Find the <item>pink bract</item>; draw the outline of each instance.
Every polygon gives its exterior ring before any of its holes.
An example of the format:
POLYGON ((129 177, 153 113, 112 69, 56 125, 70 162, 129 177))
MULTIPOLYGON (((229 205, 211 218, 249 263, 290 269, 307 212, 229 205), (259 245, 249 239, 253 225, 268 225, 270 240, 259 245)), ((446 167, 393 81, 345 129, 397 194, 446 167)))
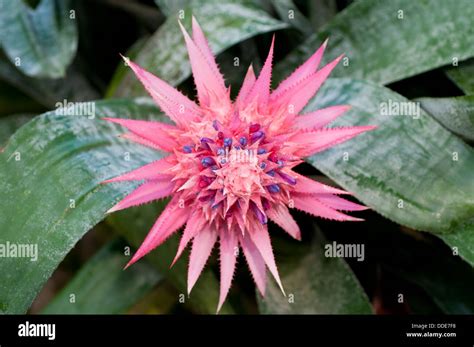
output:
POLYGON ((181 25, 197 90, 197 104, 165 82, 127 59, 128 64, 164 113, 173 121, 174 125, 151 121, 104 118, 130 130, 124 137, 139 143, 169 153, 164 158, 104 182, 139 180, 145 182, 108 211, 116 211, 171 196, 171 200, 158 218, 144 241, 127 266, 131 265, 162 243, 185 225, 175 260, 179 258, 188 243, 192 242, 188 273, 188 293, 192 289, 204 267, 216 242, 220 243, 220 294, 218 312, 222 307, 231 285, 239 248, 243 252, 258 290, 264 296, 268 269, 284 293, 274 257, 267 225, 269 218, 295 239, 301 239, 299 227, 290 214, 289 208, 295 208, 319 217, 341 221, 361 221, 340 211, 360 211, 366 208, 340 197, 348 192, 323 184, 298 174, 292 169, 307 157, 345 141, 375 127, 363 126, 331 128, 325 127, 350 108, 346 105, 333 106, 302 114, 303 109, 338 63, 341 56, 318 70, 327 42, 323 45, 274 90, 270 90, 272 70, 273 42, 258 79, 250 66, 237 98, 233 101, 204 35, 196 20, 192 20, 192 39, 181 25))

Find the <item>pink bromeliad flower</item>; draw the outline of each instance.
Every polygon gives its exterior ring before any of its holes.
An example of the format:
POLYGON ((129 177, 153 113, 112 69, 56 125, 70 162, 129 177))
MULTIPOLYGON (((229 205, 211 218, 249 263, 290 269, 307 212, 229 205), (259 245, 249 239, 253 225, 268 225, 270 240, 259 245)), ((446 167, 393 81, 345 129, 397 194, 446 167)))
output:
POLYGON ((354 221, 361 220, 339 211, 358 211, 366 208, 338 196, 347 192, 318 182, 298 174, 292 169, 305 158, 374 128, 370 126, 324 128, 329 123, 349 109, 346 105, 334 106, 303 114, 299 114, 339 61, 341 56, 318 70, 326 43, 274 90, 270 90, 272 69, 273 43, 258 79, 250 66, 237 97, 233 102, 201 28, 193 18, 192 39, 181 25, 187 47, 197 92, 198 104, 191 100, 162 80, 126 59, 129 66, 164 113, 173 121, 174 125, 151 121, 104 118, 128 128, 125 138, 170 154, 164 158, 107 181, 112 182, 139 180, 145 182, 108 212, 120 210, 170 196, 171 200, 158 218, 144 241, 127 266, 140 259, 185 225, 174 263, 180 256, 188 243, 192 241, 188 273, 188 293, 193 288, 216 242, 220 243, 220 294, 218 312, 224 302, 230 288, 239 248, 243 251, 254 280, 261 294, 265 293, 267 267, 284 293, 272 250, 267 224, 269 218, 294 238, 300 240, 300 230, 287 208, 295 208, 319 217, 341 221, 354 221))

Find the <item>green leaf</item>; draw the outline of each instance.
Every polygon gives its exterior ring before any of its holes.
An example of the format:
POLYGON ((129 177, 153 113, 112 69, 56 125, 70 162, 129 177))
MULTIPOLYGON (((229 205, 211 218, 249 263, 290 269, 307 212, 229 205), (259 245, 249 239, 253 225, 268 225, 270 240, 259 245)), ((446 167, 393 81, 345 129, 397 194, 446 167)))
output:
MULTIPOLYGON (((185 304, 191 307, 193 311, 206 314, 215 314, 218 302, 219 288, 218 282, 214 273, 208 267, 203 271, 198 281, 189 296, 187 294, 187 271, 188 267, 186 254, 183 254, 179 261, 170 269, 171 264, 178 248, 179 240, 178 235, 174 235, 146 257, 173 285, 181 294, 185 296, 185 304)), ((107 222, 133 246, 138 247, 142 242, 154 223, 160 212, 167 203, 160 201, 159 203, 143 205, 138 208, 133 208, 117 212, 111 215, 107 218, 107 222)), ((232 313, 232 309, 227 302, 219 313, 223 314, 232 313)), ((176 297, 176 302, 179 302, 179 297, 176 297)))
POLYGON ((155 3, 166 16, 169 16, 176 13, 179 9, 183 9, 188 6, 191 2, 191 0, 155 0, 155 3))
POLYGON ((276 69, 279 78, 302 62, 312 54, 326 38, 330 38, 325 57, 327 61, 343 53, 347 56, 348 60, 341 63, 334 71, 332 77, 347 76, 374 81, 381 84, 388 84, 453 62, 453 58, 459 61, 474 56, 474 27, 471 22, 474 17, 474 7, 470 0, 443 2, 436 0, 413 1, 409 0, 380 1, 376 0, 356 1, 337 15, 317 34, 310 37, 285 59, 276 69))
POLYGON ((65 75, 66 68, 72 60, 76 52, 78 39, 75 18, 70 18, 70 0, 42 0, 35 10, 30 8, 23 1, 17 0, 15 1, 2 1, 2 8, 0 14, 0 42, 3 49, 11 61, 27 76, 47 78, 59 78, 65 75))
POLYGON ((337 5, 336 0, 308 0, 309 13, 309 17, 312 24, 314 28, 318 30, 322 27, 334 17, 337 13, 337 5))
POLYGON ((427 112, 449 130, 469 140, 474 141, 474 96, 460 96, 462 97, 442 98, 422 98, 416 99, 427 112))
POLYGON ((83 266, 75 276, 47 306, 41 313, 48 314, 116 314, 123 313, 143 297, 158 283, 162 280, 162 276, 146 262, 140 262, 126 271, 122 269, 130 258, 124 255, 126 244, 119 240, 114 240, 105 245, 96 255, 83 266), (70 303, 72 293, 74 297, 74 302, 70 303))
MULTIPOLYGON (((0 244, 31 244, 38 247, 38 259, 33 263, 30 258, 5 257, 0 260, 0 312, 11 313, 24 313, 38 292, 57 266, 79 239, 104 217, 104 213, 135 186, 133 185, 101 185, 101 181, 149 162, 159 157, 157 152, 118 138, 119 128, 98 118, 90 119, 86 116, 64 116, 51 112, 37 117, 19 129, 9 140, 5 149, 0 155, 0 188, 2 195, 0 202, 0 244), (72 201, 76 207, 71 208, 72 201)), ((96 103, 96 116, 140 118, 159 118, 159 111, 149 99, 100 101, 96 103)))
POLYGON ((445 70, 447 75, 459 88, 463 90, 466 95, 474 94, 474 60, 470 60, 461 63, 457 66, 453 66, 445 70))
POLYGON ((447 243, 460 248, 460 255, 474 265, 473 239, 474 229, 474 181, 471 176, 474 171, 474 150, 444 128, 421 109, 418 115, 408 115, 406 111, 398 115, 385 115, 389 104, 401 105, 409 100, 385 88, 368 82, 345 79, 329 79, 317 95, 306 108, 307 112, 327 105, 346 104, 353 105, 353 109, 333 123, 334 126, 363 125, 377 125, 377 129, 360 136, 309 158, 309 162, 346 189, 354 193, 357 198, 384 216, 398 223, 415 229, 433 232, 443 237, 447 243))
MULTIPOLYGON (((253 6, 249 2, 233 0, 224 2, 217 0, 206 1, 200 0, 193 2, 191 7, 184 9, 185 17, 182 21, 184 25, 189 31, 192 14, 196 17, 206 34, 213 52, 217 54, 235 44, 258 34, 279 29, 285 28, 286 24, 273 19, 265 12, 253 6)), ((183 37, 179 28, 177 16, 170 16, 166 21, 148 41, 136 57, 136 62, 164 80, 175 86, 190 76, 191 70, 183 37)), ((145 91, 132 72, 129 70, 122 83, 116 90, 115 96, 145 95, 145 91)))
POLYGON ((271 2, 281 20, 294 27, 306 35, 310 35, 313 31, 311 24, 308 20, 299 10, 292 0, 274 0, 271 2))
POLYGON ((20 127, 31 119, 34 116, 30 114, 15 114, 6 117, 0 118, 0 152, 3 145, 14 132, 20 127))
POLYGON ((316 228, 316 236, 311 246, 306 251, 302 249, 291 258, 278 262, 281 278, 287 297, 283 296, 279 288, 274 281, 268 281, 268 287, 264 298, 258 297, 260 312, 266 314, 372 314, 371 306, 365 293, 347 264, 343 259, 325 257, 325 246, 327 242, 322 233, 316 228))
POLYGON ((457 230, 455 233, 437 235, 443 240, 443 241, 452 247, 453 253, 458 254, 463 258, 469 262, 474 267, 474 228, 471 224, 457 230))

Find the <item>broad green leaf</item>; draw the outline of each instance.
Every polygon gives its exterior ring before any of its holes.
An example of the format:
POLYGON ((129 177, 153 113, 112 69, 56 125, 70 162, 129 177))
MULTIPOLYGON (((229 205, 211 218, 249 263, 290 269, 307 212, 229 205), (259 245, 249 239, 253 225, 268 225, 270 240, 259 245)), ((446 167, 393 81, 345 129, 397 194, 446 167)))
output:
POLYGON ((75 276, 45 308, 41 313, 48 314, 117 314, 125 312, 151 290, 158 283, 162 280, 162 276, 150 265, 146 262, 141 262, 126 271, 122 269, 130 258, 124 255, 126 244, 119 240, 114 240, 105 245, 96 255, 83 266, 75 276), (74 302, 69 301, 74 294, 74 302))
MULTIPOLYGON (((196 17, 206 34, 213 52, 217 54, 229 47, 239 42, 261 33, 285 28, 286 24, 272 18, 265 12, 252 5, 248 1, 235 0, 223 2, 218 0, 205 1, 201 0, 195 0, 192 5, 184 10, 185 17, 182 21, 184 26, 190 29, 192 14, 196 17)), ((175 86, 190 76, 191 70, 185 44, 178 23, 178 16, 169 16, 166 21, 148 41, 136 57, 136 62, 164 80, 175 86)), ((145 95, 145 91, 132 72, 129 70, 122 83, 116 90, 115 96, 145 95)))
MULTIPOLYGON (((474 266, 474 228, 471 223, 467 225, 458 229, 455 233, 443 234, 438 235, 444 242, 451 246, 453 253, 458 254, 472 265, 474 266)), ((472 170, 471 175, 472 177, 472 170)))
POLYGON ((336 0, 308 0, 309 13, 309 17, 310 21, 315 29, 318 30, 322 27, 328 22, 336 15, 337 11, 337 7, 336 0))
POLYGON ((74 65, 70 66, 67 74, 65 78, 57 79, 41 79, 26 76, 14 67, 0 52, 0 78, 11 84, 20 90, 42 105, 48 108, 55 108, 57 102, 62 102, 66 99, 69 102, 73 102, 89 100, 93 100, 99 97, 98 93, 90 84, 87 80, 77 69, 74 65))
POLYGON ((78 39, 74 13, 70 13, 70 0, 42 0, 36 8, 32 10, 24 1, 16 0, 14 1, 2 1, 2 7, 0 13, 0 44, 11 62, 27 76, 47 78, 59 78, 65 76, 66 68, 72 60, 76 52, 78 39))
POLYGON ((470 95, 474 94, 474 60, 470 60, 461 63, 457 66, 453 66, 445 70, 447 75, 459 88, 463 90, 466 95, 470 95))
POLYGON ((420 98, 415 101, 420 102, 422 107, 445 127, 455 133, 469 140, 474 141, 474 96, 460 96, 462 97, 442 98, 420 98))
POLYGON ((175 14, 179 9, 183 9, 189 5, 192 1, 190 0, 155 0, 156 4, 165 15, 168 16, 175 14))
MULTIPOLYGON (((218 302, 219 286, 215 275, 208 267, 204 270, 194 288, 189 296, 187 294, 187 268, 188 256, 184 253, 179 261, 170 269, 171 264, 178 248, 179 238, 175 235, 169 239, 146 257, 173 285, 185 299, 184 304, 189 306, 198 313, 215 314, 218 302)), ((160 203, 144 205, 137 208, 133 208, 117 212, 111 215, 107 218, 107 222, 131 244, 135 247, 140 246, 161 211, 164 207, 166 203, 162 201, 160 203)), ((220 312, 221 314, 232 313, 231 305, 225 304, 220 312)), ((175 296, 176 303, 181 303, 179 296, 175 296)))
POLYGON ((20 127, 31 119, 34 116, 30 114, 15 114, 6 117, 0 118, 0 151, 3 146, 10 136, 20 127))
POLYGON ((317 34, 310 37, 285 59, 277 68, 277 76, 281 78, 314 52, 325 38, 330 38, 325 57, 327 61, 344 53, 348 60, 343 60, 335 70, 332 76, 367 79, 382 84, 388 84, 444 65, 451 64, 453 60, 460 61, 474 56, 474 26, 472 25, 474 16, 474 7, 471 0, 446 1, 432 0, 415 1, 411 0, 398 0, 388 1, 367 0, 354 2, 336 16, 317 34))
POLYGON ((294 27, 306 35, 313 33, 313 28, 312 30, 311 24, 308 20, 299 10, 295 4, 292 0, 273 0, 271 2, 281 20, 294 27))
POLYGON ((316 237, 309 249, 304 250, 302 246, 299 252, 295 252, 294 256, 278 263, 281 279, 286 292, 285 298, 274 281, 268 281, 268 287, 264 298, 258 297, 260 312, 266 314, 368 314, 372 313, 371 305, 363 289, 347 264, 344 259, 325 257, 325 246, 328 242, 320 231, 316 229, 316 237))
POLYGON ((306 108, 308 111, 329 105, 348 104, 353 106, 352 110, 334 122, 332 126, 367 125, 376 125, 378 128, 309 158, 309 162, 346 189, 354 193, 357 198, 384 216, 398 223, 419 230, 429 231, 437 234, 453 247, 459 247, 460 255, 474 265, 473 239, 474 231, 474 182, 472 174, 474 170, 474 150, 447 130, 422 110, 417 114, 416 103, 411 115, 406 110, 397 115, 388 115, 392 105, 407 105, 408 100, 396 93, 371 83, 349 79, 329 79, 317 95, 306 108))
POLYGON ((24 313, 38 292, 60 262, 80 238, 104 217, 105 212, 135 186, 131 185, 102 185, 101 181, 144 164, 157 158, 158 153, 138 145, 134 145, 116 136, 123 130, 100 119, 99 116, 137 118, 160 117, 157 109, 148 99, 100 101, 96 103, 96 118, 90 119, 86 116, 63 116, 52 112, 36 117, 17 131, 9 140, 5 149, 0 155, 0 182, 2 194, 0 201, 0 244, 31 244, 38 247, 38 259, 33 263, 30 258, 4 257, 0 262, 0 313, 24 313))

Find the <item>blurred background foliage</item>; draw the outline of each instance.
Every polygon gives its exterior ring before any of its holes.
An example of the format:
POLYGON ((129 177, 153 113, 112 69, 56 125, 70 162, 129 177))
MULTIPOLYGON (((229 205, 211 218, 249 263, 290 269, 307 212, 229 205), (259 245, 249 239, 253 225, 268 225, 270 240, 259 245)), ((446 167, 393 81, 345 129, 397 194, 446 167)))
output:
POLYGON ((298 170, 316 179, 348 189, 372 210, 361 213, 365 223, 341 223, 311 218, 303 213, 294 212, 303 232, 303 242, 291 241, 276 225, 270 225, 277 260, 289 298, 283 297, 272 282, 264 299, 258 296, 242 258, 226 305, 221 313, 279 313, 412 314, 421 313, 472 314, 474 310, 474 154, 474 5, 473 1, 347 0, 0 0, 0 180, 2 195, 0 203, 0 241, 38 243, 41 257, 36 264, 19 258, 0 260, 0 313, 215 313, 218 294, 218 261, 214 256, 189 298, 186 293, 186 255, 170 270, 178 240, 174 237, 127 271, 121 270, 145 236, 166 201, 107 215, 103 213, 135 185, 102 186, 98 183, 160 156, 155 153, 117 138, 118 128, 100 121, 101 116, 147 119, 158 119, 162 117, 132 73, 122 64, 120 52, 193 97, 194 91, 187 54, 178 25, 178 17, 189 28, 192 14, 200 21, 234 96, 250 63, 259 71, 272 37, 276 33, 274 85, 289 73, 329 37, 326 62, 344 52, 347 57, 306 109, 347 102, 354 108, 335 125, 375 124, 379 130, 313 157, 298 170), (324 244, 331 242, 365 244, 365 261, 324 257, 324 244), (96 118, 61 116, 49 111, 57 108, 57 103, 99 100, 96 104, 96 118), (419 119, 404 115, 397 117, 380 114, 380 104, 390 101, 418 101, 422 108, 419 119), (351 153, 348 162, 340 159, 345 152, 351 153), (11 159, 21 152, 21 160, 11 159))

